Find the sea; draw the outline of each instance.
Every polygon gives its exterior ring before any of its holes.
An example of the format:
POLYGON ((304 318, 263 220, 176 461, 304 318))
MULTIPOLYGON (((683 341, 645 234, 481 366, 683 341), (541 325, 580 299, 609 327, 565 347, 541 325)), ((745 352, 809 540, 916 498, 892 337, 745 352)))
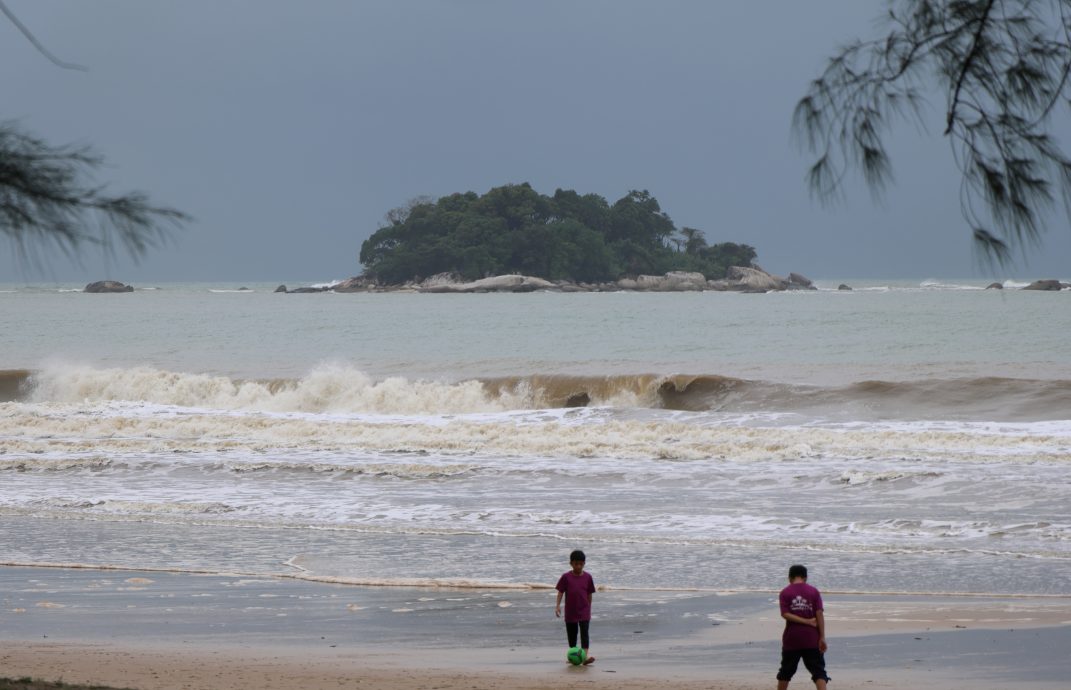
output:
POLYGON ((783 586, 789 564, 804 563, 825 591, 1046 597, 1071 595, 1071 291, 983 290, 989 280, 855 281, 817 281, 819 290, 762 294, 613 292, 561 294, 274 293, 276 284, 161 284, 124 294, 85 294, 81 285, 0 285, 0 564, 289 577, 355 585, 517 589, 550 588, 578 547, 601 588, 640 591, 771 591, 783 586))

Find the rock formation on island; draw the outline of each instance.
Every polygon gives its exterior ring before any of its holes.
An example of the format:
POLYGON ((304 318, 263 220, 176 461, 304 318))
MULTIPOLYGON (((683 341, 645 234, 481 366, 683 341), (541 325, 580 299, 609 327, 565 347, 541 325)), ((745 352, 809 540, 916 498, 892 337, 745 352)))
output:
POLYGON ((365 276, 352 277, 328 287, 307 287, 288 290, 282 284, 275 291, 294 293, 327 291, 340 292, 415 292, 439 294, 446 293, 530 292, 537 291, 564 292, 602 292, 625 291, 668 292, 704 291, 725 291, 755 293, 791 290, 817 290, 811 280, 797 273, 790 273, 787 278, 772 275, 757 266, 747 267, 731 267, 725 280, 708 280, 699 272, 672 271, 662 275, 639 275, 603 283, 588 283, 565 281, 551 281, 537 277, 515 274, 493 276, 473 281, 464 281, 454 273, 439 273, 421 281, 395 285, 380 285, 365 276))

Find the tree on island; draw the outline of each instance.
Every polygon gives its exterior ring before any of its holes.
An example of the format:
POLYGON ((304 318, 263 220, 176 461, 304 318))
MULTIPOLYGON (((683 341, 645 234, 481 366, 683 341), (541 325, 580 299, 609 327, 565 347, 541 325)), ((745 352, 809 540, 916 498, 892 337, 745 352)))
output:
POLYGON ((550 197, 537 193, 528 183, 497 186, 481 196, 471 192, 453 194, 434 200, 424 197, 386 213, 387 222, 362 244, 360 258, 367 276, 385 285, 416 281, 441 273, 454 273, 469 281, 492 275, 516 273, 554 280, 593 282, 615 280, 623 275, 660 274, 676 270, 701 272, 707 279, 723 278, 730 265, 750 266, 757 253, 748 245, 725 243, 708 246, 702 232, 691 228, 680 232, 648 191, 631 191, 612 205, 599 195, 559 189, 550 197))
POLYGON ((793 117, 793 130, 818 157, 807 175, 811 189, 825 202, 836 196, 849 169, 859 169, 872 192, 878 193, 892 178, 892 166, 882 138, 894 116, 912 115, 922 125, 923 85, 932 84, 943 93, 946 103, 942 126, 962 175, 961 206, 977 245, 986 257, 1005 263, 1014 248, 1038 241, 1043 225, 1043 214, 1054 205, 1054 190, 1059 190, 1067 210, 1071 213, 1071 162, 1048 133, 1053 111, 1068 107, 1071 69, 1071 0, 891 0, 885 19, 891 28, 883 38, 850 44, 837 54, 799 102, 793 117))

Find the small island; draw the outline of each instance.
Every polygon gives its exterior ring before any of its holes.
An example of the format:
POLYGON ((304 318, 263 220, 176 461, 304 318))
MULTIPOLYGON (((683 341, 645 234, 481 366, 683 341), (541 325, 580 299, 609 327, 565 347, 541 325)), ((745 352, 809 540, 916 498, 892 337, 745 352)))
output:
POLYGON ((701 273, 706 279, 725 279, 730 266, 750 267, 757 254, 752 246, 728 242, 708 245, 702 231, 686 227, 678 229, 649 191, 631 191, 610 205, 603 196, 559 189, 550 197, 538 193, 527 183, 498 186, 481 195, 471 192, 453 194, 434 200, 423 196, 386 214, 386 223, 362 244, 359 261, 366 267, 363 277, 380 285, 416 284, 440 273, 457 276, 461 281, 474 281, 491 276, 522 275, 575 283, 598 283, 614 281, 626 276, 661 275, 671 272, 701 273))
POLYGON ((759 292, 788 289, 815 289, 809 280, 794 273, 787 279, 770 275, 754 264, 756 250, 749 245, 730 242, 709 245, 702 230, 686 227, 678 229, 649 192, 633 190, 612 204, 600 195, 559 189, 550 197, 538 193, 527 183, 498 186, 479 196, 476 192, 457 193, 439 198, 420 197, 386 213, 386 223, 361 245, 360 259, 366 270, 361 275, 327 287, 288 289, 281 284, 276 292, 320 292, 410 291, 431 292, 525 292, 551 290, 570 292, 614 290, 686 291, 714 289, 759 292))
MULTIPOLYGON (((558 189, 550 196, 540 194, 527 183, 498 186, 481 195, 471 191, 437 198, 419 197, 386 213, 384 224, 361 245, 360 260, 366 269, 361 275, 327 286, 275 289, 283 293, 412 291, 434 293, 648 291, 672 292, 705 290, 761 293, 775 291, 816 289, 811 280, 796 272, 784 277, 769 274, 754 262, 758 254, 753 246, 728 241, 709 244, 703 231, 689 227, 678 228, 650 192, 633 190, 611 204, 601 195, 558 189)), ((1062 289, 1059 281, 1041 281, 1047 284, 1026 289, 1062 289)), ((850 286, 841 284, 838 290, 851 291, 850 286)))

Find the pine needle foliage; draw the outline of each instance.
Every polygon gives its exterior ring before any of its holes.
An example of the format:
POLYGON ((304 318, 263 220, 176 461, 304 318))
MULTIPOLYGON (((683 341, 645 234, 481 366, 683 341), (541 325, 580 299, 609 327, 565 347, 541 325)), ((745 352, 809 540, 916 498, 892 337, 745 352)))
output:
POLYGON ((191 218, 175 209, 153 205, 145 194, 137 192, 113 195, 91 181, 91 174, 103 164, 103 159, 87 147, 55 146, 25 132, 13 123, 0 123, 0 236, 6 237, 14 245, 16 257, 37 264, 40 247, 53 246, 72 257, 83 245, 96 245, 111 255, 119 245, 136 258, 166 239, 171 231, 191 218))
POLYGON ((793 117, 793 133, 817 158, 806 175, 811 190, 823 203, 838 199, 848 172, 858 171, 876 196, 893 180, 893 169, 884 137, 894 119, 910 119, 925 128, 925 94, 935 89, 945 98, 942 131, 948 139, 962 177, 960 200, 963 215, 984 258, 1007 264, 1014 249, 1038 243, 1046 214, 1061 196, 1064 209, 1071 213, 1071 162, 1050 133, 1055 112, 1068 113, 1071 64, 1071 0, 889 0, 883 23, 888 33, 872 41, 856 41, 839 50, 796 106, 793 117))

